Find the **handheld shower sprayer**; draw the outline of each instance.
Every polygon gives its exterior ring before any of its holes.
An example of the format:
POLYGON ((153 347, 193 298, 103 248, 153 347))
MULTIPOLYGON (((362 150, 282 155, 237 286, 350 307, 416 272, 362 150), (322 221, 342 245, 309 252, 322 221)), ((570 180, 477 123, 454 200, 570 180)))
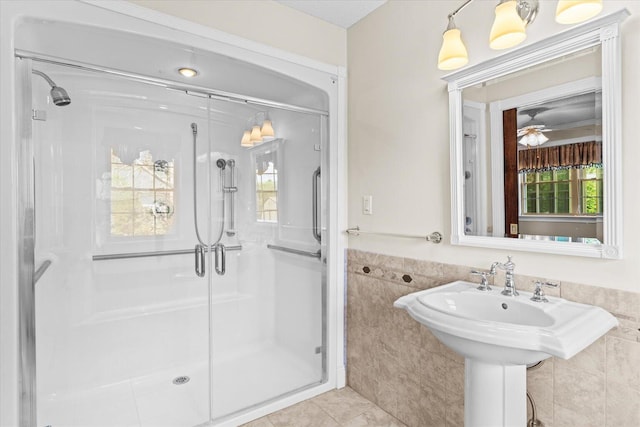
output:
POLYGON ((56 85, 54 81, 48 76, 44 73, 33 68, 32 73, 40 76, 47 81, 51 88, 50 94, 53 102, 56 106, 63 106, 70 105, 71 101, 69 96, 65 89, 56 85))

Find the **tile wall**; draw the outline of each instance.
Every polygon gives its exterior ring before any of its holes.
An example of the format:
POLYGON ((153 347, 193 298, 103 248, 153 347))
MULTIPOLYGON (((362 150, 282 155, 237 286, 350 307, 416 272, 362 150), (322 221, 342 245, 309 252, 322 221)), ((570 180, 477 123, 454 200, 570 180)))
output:
MULTIPOLYGON (((461 279, 477 282, 477 278, 469 274, 472 268, 486 269, 487 266, 474 267, 437 263, 352 250, 348 250, 347 303, 347 379, 349 386, 410 427, 462 427, 464 418, 464 359, 443 345, 424 327, 420 325, 403 310, 393 308, 393 302, 402 295, 461 279)), ((580 426, 615 427, 640 427, 640 294, 541 278, 516 275, 517 288, 531 292, 536 279, 560 283, 559 289, 550 289, 545 293, 574 301, 601 306, 616 316, 620 325, 570 360, 551 358, 538 368, 528 371, 528 389, 536 404, 539 418, 548 427, 580 426)), ((499 285, 504 282, 504 276, 497 275, 494 281, 499 285)))

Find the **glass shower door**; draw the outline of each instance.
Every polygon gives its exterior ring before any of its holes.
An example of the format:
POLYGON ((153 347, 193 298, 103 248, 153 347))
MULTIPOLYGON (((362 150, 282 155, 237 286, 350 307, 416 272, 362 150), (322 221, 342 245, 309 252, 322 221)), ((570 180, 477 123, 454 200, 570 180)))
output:
POLYGON ((71 104, 60 108, 50 102, 46 81, 33 74, 32 88, 36 223, 35 256, 39 277, 35 285, 35 308, 36 314, 38 425, 67 426, 192 426, 210 421, 209 351, 210 263, 201 279, 194 270, 194 247, 197 242, 193 217, 198 216, 199 234, 207 241, 212 241, 211 218, 211 139, 208 134, 207 100, 149 85, 101 74, 35 62, 33 67, 45 73, 70 94, 71 104), (194 136, 193 123, 200 131, 194 136))
POLYGON ((227 160, 222 179, 227 190, 221 203, 225 204, 224 218, 216 217, 218 210, 213 212, 214 221, 225 224, 221 242, 227 247, 226 275, 212 277, 211 321, 212 365, 212 419, 217 421, 319 383, 325 380, 326 337, 324 324, 326 282, 322 235, 325 204, 322 167, 325 151, 326 119, 319 115, 211 100, 211 111, 219 115, 212 117, 211 126, 218 157, 227 160), (267 120, 273 125, 274 135, 265 137, 249 146, 240 146, 243 131, 262 126, 267 120))

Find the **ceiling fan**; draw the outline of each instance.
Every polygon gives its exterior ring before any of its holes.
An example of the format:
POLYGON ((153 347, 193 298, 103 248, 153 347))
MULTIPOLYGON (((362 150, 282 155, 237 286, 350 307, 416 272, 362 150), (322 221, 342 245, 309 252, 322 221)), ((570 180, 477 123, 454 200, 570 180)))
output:
POLYGON ((549 110, 551 108, 543 107, 535 107, 520 112, 520 114, 525 114, 530 117, 529 121, 525 123, 525 126, 517 130, 518 143, 527 147, 534 146, 538 146, 543 144, 550 139, 542 133, 545 132, 551 131, 554 129, 548 129, 545 124, 540 121, 535 119, 536 115, 542 112, 549 110))

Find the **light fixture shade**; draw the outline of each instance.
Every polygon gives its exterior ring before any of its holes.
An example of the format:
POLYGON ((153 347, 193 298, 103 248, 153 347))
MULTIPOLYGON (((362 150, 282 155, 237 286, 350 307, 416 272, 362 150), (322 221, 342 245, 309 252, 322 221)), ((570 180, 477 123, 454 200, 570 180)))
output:
POLYGON ((574 24, 582 22, 593 17, 602 11, 603 7, 602 0, 559 0, 556 9, 556 22, 563 24, 574 24))
POLYGON ((240 145, 243 147, 249 147, 253 146, 253 143, 250 138, 251 132, 247 130, 243 132, 243 134, 240 145))
POLYGON ((263 123, 260 131, 262 137, 275 138, 275 133, 272 124, 271 120, 266 119, 263 123))
POLYGON ((526 132, 518 142, 520 144, 526 146, 538 146, 543 144, 549 140, 549 138, 545 136, 542 132, 536 129, 531 129, 526 132))
POLYGON ((525 23, 519 15, 517 11, 517 0, 512 0, 503 2, 496 6, 495 11, 495 19, 490 34, 490 47, 493 49, 506 49, 517 45, 526 39, 525 23))
POLYGON ((263 140, 260 130, 260 127, 256 125, 257 126, 253 126, 250 135, 250 139, 251 143, 255 144, 257 142, 262 142, 263 140))
POLYGON ((441 70, 453 70, 462 67, 468 63, 468 55, 467 50, 461 38, 461 32, 458 28, 447 29, 443 35, 443 42, 438 57, 438 68, 441 70))

